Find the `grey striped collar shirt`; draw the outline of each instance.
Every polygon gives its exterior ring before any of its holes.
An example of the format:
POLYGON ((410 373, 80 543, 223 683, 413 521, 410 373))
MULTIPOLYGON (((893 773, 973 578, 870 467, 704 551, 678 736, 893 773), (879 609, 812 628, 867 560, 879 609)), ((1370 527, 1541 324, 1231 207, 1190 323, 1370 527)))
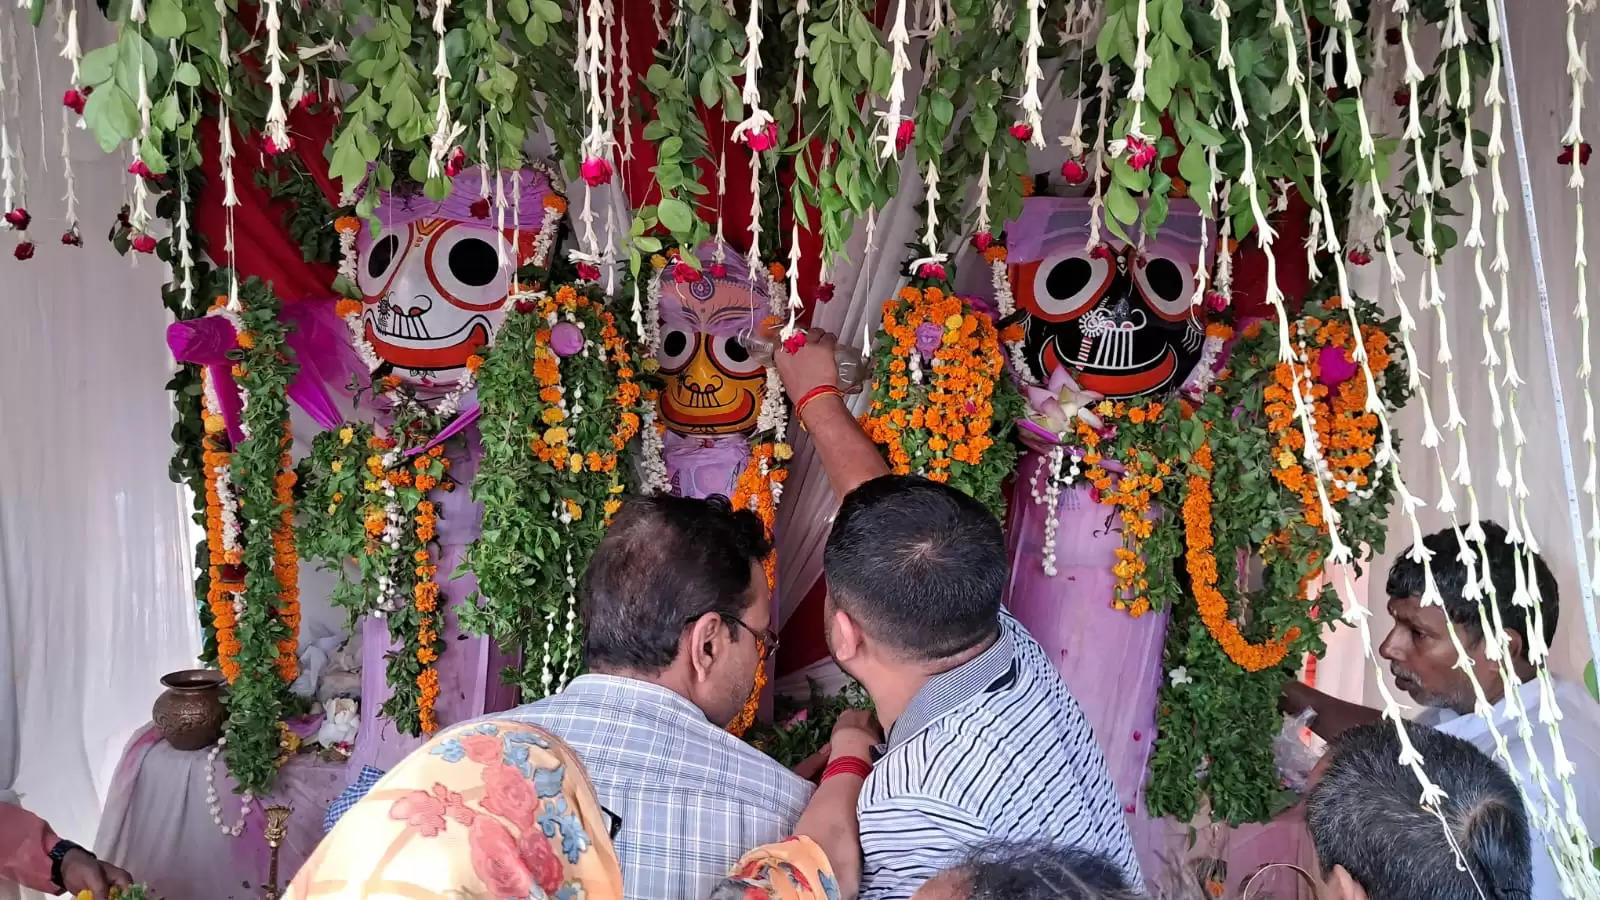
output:
POLYGON ((625 900, 692 900, 708 896, 716 882, 750 849, 788 837, 810 797, 812 786, 771 758, 709 722, 698 707, 669 689, 629 678, 590 674, 578 677, 559 694, 499 715, 544 726, 571 745, 586 767, 602 807, 622 821, 614 846, 623 868, 625 900))
POLYGON ((1010 613, 1002 612, 997 642, 970 661, 930 679, 891 728, 887 750, 866 781, 857 806, 863 857, 863 900, 904 900, 933 875, 959 862, 965 853, 985 841, 1042 841, 1104 854, 1136 883, 1142 883, 1129 831, 1100 749, 1083 714, 1040 647, 1010 613))

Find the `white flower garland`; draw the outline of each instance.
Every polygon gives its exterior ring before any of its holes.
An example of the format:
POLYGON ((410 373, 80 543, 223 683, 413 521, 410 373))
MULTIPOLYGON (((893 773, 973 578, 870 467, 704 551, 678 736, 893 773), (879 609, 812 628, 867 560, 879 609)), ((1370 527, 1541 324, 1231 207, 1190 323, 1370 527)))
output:
POLYGON ((220 801, 215 784, 216 761, 226 745, 227 738, 223 735, 209 751, 207 759, 207 784, 206 799, 213 822, 225 836, 239 837, 243 832, 248 814, 255 798, 252 792, 247 790, 242 793, 240 810, 238 818, 234 824, 230 826, 224 823, 220 801))
MULTIPOLYGON (((1030 133, 1030 141, 1034 147, 1042 149, 1045 145, 1040 90, 1043 74, 1039 61, 1039 54, 1043 41, 1040 18, 1042 0, 1027 0, 1028 35, 1025 42, 1025 63, 1024 76, 1027 86, 1020 102, 1030 133)), ((1144 0, 1141 0, 1141 16, 1143 13, 1144 0)), ((1141 33, 1141 50, 1143 46, 1143 37, 1141 33)), ((1142 72, 1139 77, 1142 82, 1142 72)))
POLYGON ((890 159, 895 155, 897 132, 902 116, 901 112, 905 99, 905 77, 911 66, 907 50, 910 40, 906 22, 906 0, 897 0, 895 19, 888 36, 891 53, 891 82, 887 96, 888 110, 879 114, 884 125, 884 133, 876 138, 882 143, 881 158, 890 159))
MULTIPOLYGON (((268 73, 265 80, 269 87, 270 101, 265 122, 265 134, 279 152, 285 152, 291 144, 287 131, 286 112, 282 92, 285 76, 282 67, 285 57, 280 45, 280 0, 264 0, 266 33, 267 39, 265 56, 268 64, 268 73)), ((224 60, 228 53, 224 42, 224 60)))

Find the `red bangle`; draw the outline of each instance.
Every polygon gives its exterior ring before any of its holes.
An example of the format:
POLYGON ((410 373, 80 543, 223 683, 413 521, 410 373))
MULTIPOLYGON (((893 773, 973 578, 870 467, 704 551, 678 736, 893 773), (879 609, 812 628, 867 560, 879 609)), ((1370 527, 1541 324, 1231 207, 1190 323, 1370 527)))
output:
POLYGON ((870 774, 872 766, 867 760, 854 756, 842 756, 829 762, 818 783, 823 782, 836 775, 843 774, 855 775, 864 779, 870 774))
POLYGON ((843 391, 835 385, 820 385, 806 392, 795 404, 795 418, 801 421, 803 428, 803 411, 808 404, 819 397, 827 395, 837 396, 841 398, 844 396, 843 391))

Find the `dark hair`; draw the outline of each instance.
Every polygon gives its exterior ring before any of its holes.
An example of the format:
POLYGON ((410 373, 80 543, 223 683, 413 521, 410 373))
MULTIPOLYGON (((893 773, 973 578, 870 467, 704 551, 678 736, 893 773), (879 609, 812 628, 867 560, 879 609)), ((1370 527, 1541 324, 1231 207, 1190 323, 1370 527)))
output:
POLYGON ((1136 900, 1144 895, 1129 883, 1125 874, 1107 858, 1078 848, 1038 843, 1000 843, 983 844, 969 855, 958 869, 966 884, 966 900, 1136 900))
MULTIPOLYGON (((1471 567, 1481 582, 1486 560, 1488 576, 1503 626, 1508 631, 1516 631, 1522 638, 1524 659, 1528 653, 1528 622, 1530 610, 1514 602, 1520 554, 1526 553, 1532 559, 1546 646, 1553 642, 1559 613, 1559 591, 1555 577, 1542 557, 1522 543, 1509 541, 1506 530, 1495 522, 1484 520, 1478 524, 1485 536, 1482 542, 1466 541, 1476 556, 1471 567)), ((1469 565, 1460 559, 1462 545, 1454 529, 1446 529, 1423 538, 1422 546, 1432 552, 1430 565, 1449 620, 1464 630, 1474 644, 1483 637, 1478 607, 1479 600, 1465 597, 1469 565)), ((1388 573, 1386 588, 1389 597, 1420 597, 1425 591, 1425 577, 1422 563, 1411 559, 1409 550, 1394 561, 1388 573)), ((1487 591, 1481 601, 1488 602, 1487 591)))
MULTIPOLYGON (((732 511, 726 498, 693 499, 662 494, 625 502, 589 560, 582 586, 585 662, 592 668, 656 673, 670 665, 677 656, 685 624, 711 611, 735 620, 748 609, 753 566, 772 550, 759 517, 747 510, 732 511)), ((741 629, 734 627, 733 640, 738 640, 741 629)))
POLYGON ((1502 768, 1468 742, 1421 725, 1407 724, 1409 741, 1422 756, 1428 775, 1446 794, 1437 815, 1419 805, 1420 787, 1413 770, 1399 762, 1401 745, 1393 724, 1377 723, 1349 730, 1330 744, 1327 769, 1307 800, 1307 822, 1323 869, 1343 866, 1374 900, 1445 900, 1478 896, 1477 884, 1486 899, 1526 898, 1531 890, 1532 864, 1529 820, 1514 782, 1502 768), (1466 869, 1458 868, 1455 847, 1459 847, 1466 869))
POLYGON ((957 489, 918 476, 881 476, 861 484, 844 498, 825 545, 824 569, 830 594, 875 638, 918 660, 940 660, 975 646, 996 633, 1002 596, 1007 584, 1007 559, 1001 524, 981 503, 957 489))

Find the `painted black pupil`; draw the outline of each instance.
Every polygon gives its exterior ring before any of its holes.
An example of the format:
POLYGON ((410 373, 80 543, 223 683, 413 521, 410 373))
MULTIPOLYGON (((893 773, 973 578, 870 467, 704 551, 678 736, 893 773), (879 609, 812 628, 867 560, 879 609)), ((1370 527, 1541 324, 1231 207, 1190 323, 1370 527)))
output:
POLYGON ((473 238, 459 241, 449 251, 448 263, 450 272, 461 284, 473 287, 480 287, 491 284, 499 270, 499 259, 494 247, 485 241, 473 238))
POLYGON ((393 261, 399 245, 398 238, 394 235, 388 235, 383 237, 370 248, 368 259, 368 272, 370 277, 377 278, 382 276, 389 268, 393 261))
POLYGON ((737 364, 747 362, 750 358, 749 352, 736 337, 725 338, 724 347, 724 355, 729 362, 737 364))
POLYGON ((1177 265, 1166 258, 1156 258, 1148 262, 1145 272, 1146 280, 1153 292, 1164 300, 1173 301, 1179 298, 1184 288, 1184 278, 1177 265))
POLYGON ((686 334, 680 331, 671 331, 664 337, 662 347, 667 356, 675 357, 686 351, 688 339, 686 334))
POLYGON ((1088 285, 1092 272, 1092 267, 1087 260, 1074 257, 1059 262, 1051 269, 1046 280, 1046 290, 1051 297, 1062 299, 1074 297, 1088 285))

